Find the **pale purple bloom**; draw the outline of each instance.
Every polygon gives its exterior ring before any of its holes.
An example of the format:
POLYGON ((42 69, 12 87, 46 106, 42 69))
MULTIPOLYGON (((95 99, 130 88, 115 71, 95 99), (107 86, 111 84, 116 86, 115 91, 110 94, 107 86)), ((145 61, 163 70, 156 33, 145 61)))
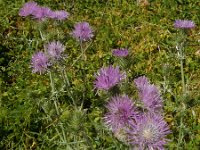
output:
POLYGON ((139 93, 139 95, 144 104, 145 108, 149 111, 152 112, 156 112, 161 110, 163 106, 163 103, 161 98, 160 93, 156 86, 154 85, 146 85, 139 93))
POLYGON ((174 25, 175 28, 181 28, 185 29, 183 28, 187 29, 194 28, 195 27, 195 23, 193 21, 189 20, 175 20, 174 25))
POLYGON ((63 20, 69 17, 69 13, 63 10, 57 11, 52 11, 50 8, 46 7, 42 7, 38 6, 33 12, 32 14, 36 19, 40 19, 49 18, 57 20, 63 20))
POLYGON ((47 52, 51 58, 56 59, 62 58, 61 57, 62 52, 64 52, 65 48, 65 47, 61 42, 57 41, 52 41, 54 42, 51 42, 47 45, 45 45, 45 50, 46 48, 47 52))
POLYGON ((49 65, 48 61, 48 57, 42 52, 41 51, 36 53, 32 56, 32 63, 31 61, 32 69, 33 69, 32 72, 34 73, 39 72, 40 74, 45 72, 47 69, 49 65))
POLYGON ((113 66, 108 66, 110 67, 101 68, 99 71, 97 76, 96 77, 96 81, 94 82, 95 86, 95 88, 99 89, 108 90, 115 86, 116 85, 123 79, 126 77, 125 73, 120 73, 119 67, 114 68, 113 66))
POLYGON ((112 52, 113 55, 119 57, 124 57, 128 56, 129 52, 128 49, 122 48, 118 48, 120 49, 114 49, 112 52))
POLYGON ((37 19, 40 20, 44 19, 46 17, 44 9, 45 10, 47 10, 42 7, 38 6, 37 5, 32 13, 32 16, 37 19))
POLYGON ((35 8, 36 10, 38 6, 36 2, 32 1, 25 3, 21 9, 20 8, 19 14, 20 16, 24 16, 25 17, 31 15, 32 15, 32 14, 35 10, 35 8))
POLYGON ((43 13, 43 17, 46 18, 50 18, 53 14, 54 13, 50 8, 46 7, 41 7, 43 12, 41 13, 43 13))
POLYGON ((68 18, 69 17, 69 13, 63 10, 58 10, 60 11, 54 11, 49 17, 53 19, 59 20, 63 20, 68 18))
POLYGON ((85 41, 89 40, 94 36, 93 33, 93 32, 88 22, 80 22, 76 24, 75 23, 74 29, 72 33, 73 37, 77 39, 79 41, 85 41))
POLYGON ((158 89, 155 85, 149 83, 149 80, 144 76, 140 77, 139 77, 133 81, 135 82, 137 89, 138 87, 139 92, 139 96, 144 105, 144 106, 149 112, 153 112, 152 113, 161 111, 161 110, 163 106, 163 104, 160 93, 158 89))
POLYGON ((145 85, 150 84, 148 78, 145 77, 145 76, 141 76, 139 77, 134 80, 134 82, 139 90, 143 89, 145 85))
POLYGON ((36 2, 29 2, 25 3, 23 7, 20 9, 19 14, 21 16, 25 16, 25 17, 29 15, 31 15, 35 18, 39 20, 42 20, 46 18, 50 18, 58 20, 62 20, 66 19, 69 15, 69 13, 63 10, 57 11, 53 11, 49 8, 47 7, 43 7, 39 6, 36 2))
POLYGON ((140 150, 148 149, 149 150, 164 150, 164 145, 166 145, 169 140, 165 137, 171 132, 167 124, 161 115, 158 114, 158 115, 147 113, 149 114, 144 114, 141 118, 136 120, 136 122, 133 122, 128 132, 129 136, 129 141, 132 145, 137 147, 140 150))
POLYGON ((108 110, 109 111, 105 114, 104 119, 105 124, 116 134, 120 132, 120 130, 124 130, 125 128, 129 126, 130 122, 131 122, 136 118, 138 113, 137 113, 136 109, 133 105, 133 103, 131 99, 128 96, 124 95, 125 96, 120 96, 112 97, 108 104, 107 103, 106 107, 108 110))

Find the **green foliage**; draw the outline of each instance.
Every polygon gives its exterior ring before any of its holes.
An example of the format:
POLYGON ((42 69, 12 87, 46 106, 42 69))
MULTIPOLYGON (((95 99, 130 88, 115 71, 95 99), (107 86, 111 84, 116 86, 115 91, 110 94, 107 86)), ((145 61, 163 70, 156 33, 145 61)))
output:
MULTIPOLYGON (((152 82, 159 86, 162 92, 165 105, 165 118, 173 133, 168 136, 172 141, 168 144, 168 149, 175 149, 177 146, 177 141, 179 132, 180 112, 182 108, 177 101, 181 99, 181 81, 179 60, 176 54, 176 42, 177 32, 173 27, 173 23, 175 19, 192 19, 198 27, 188 33, 188 39, 189 43, 185 51, 184 68, 188 93, 185 106, 184 123, 184 137, 179 149, 197 150, 200 143, 199 123, 200 111, 199 103, 200 95, 199 90, 200 86, 199 81, 200 64, 199 45, 199 20, 198 15, 200 11, 199 2, 195 0, 162 1, 156 0, 149 0, 149 5, 145 6, 140 6, 134 1, 113 1, 113 2, 98 0, 91 1, 87 0, 80 1, 74 0, 63 1, 59 0, 54 1, 48 0, 37 0, 38 3, 44 6, 48 6, 54 9, 64 9, 71 14, 70 19, 63 22, 54 23, 53 21, 48 21, 41 25, 30 17, 24 19, 17 14, 25 1, 20 0, 13 1, 7 0, 0 3, 0 98, 0 149, 84 149, 124 150, 130 148, 114 136, 111 132, 107 130, 102 120, 105 110, 104 104, 107 102, 107 97, 100 98, 97 92, 94 90, 93 83, 95 79, 94 75, 100 67, 112 64, 117 65, 119 62, 111 54, 111 48, 128 47, 131 53, 130 62, 126 62, 125 68, 128 73, 128 79, 131 83, 121 88, 129 95, 137 99, 136 91, 131 84, 134 78, 144 74, 150 78, 152 82), (48 74, 40 75, 31 73, 30 63, 31 57, 34 52, 44 49, 42 45, 52 40, 60 40, 65 44, 66 48, 65 52, 68 56, 66 62, 64 62, 66 74, 69 80, 69 86, 65 83, 60 72, 53 72, 55 83, 57 102, 60 114, 56 113, 53 99, 50 95, 51 91, 50 82, 48 74), (95 36, 92 41, 84 44, 83 47, 87 48, 85 61, 77 58, 80 56, 80 46, 70 35, 74 24, 80 21, 88 21, 93 28, 95 36), (67 138, 65 142, 62 141, 63 133, 67 138), (38 29, 40 29, 44 38, 41 41, 41 34, 38 29), (76 108, 73 104, 73 98, 77 106, 76 108)), ((55 69, 63 69, 59 64, 55 69)))

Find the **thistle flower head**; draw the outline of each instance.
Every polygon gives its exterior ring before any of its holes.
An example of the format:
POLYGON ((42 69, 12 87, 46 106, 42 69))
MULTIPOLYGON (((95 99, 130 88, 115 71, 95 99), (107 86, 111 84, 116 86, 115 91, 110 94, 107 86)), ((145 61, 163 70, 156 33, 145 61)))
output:
POLYGON ((151 112, 156 112, 161 110, 163 106, 162 100, 160 94, 160 93, 156 86, 154 85, 147 85, 145 86, 144 86, 142 90, 139 93, 139 95, 142 101, 143 102, 146 109, 151 112))
POLYGON ((79 41, 87 41, 91 39, 94 35, 93 36, 93 32, 88 22, 80 22, 76 24, 75 25, 74 29, 72 33, 73 37, 77 39, 79 41))
POLYGON ((124 74, 126 73, 120 73, 119 67, 114 68, 113 66, 108 66, 110 67, 101 68, 99 71, 98 75, 96 77, 96 81, 94 82, 95 86, 95 88, 99 89, 108 90, 115 86, 116 85, 123 79, 124 79, 126 75, 124 74))
POLYGON ((41 20, 45 18, 46 17, 45 10, 47 10, 43 8, 45 7, 36 6, 34 10, 31 15, 36 19, 41 20))
POLYGON ((19 15, 22 16, 26 17, 27 16, 32 15, 32 14, 35 10, 35 8, 36 10, 38 6, 36 2, 32 1, 25 3, 21 9, 19 11, 19 15))
POLYGON ((136 122, 132 124, 128 131, 129 135, 129 142, 135 146, 139 146, 139 150, 149 149, 150 150, 164 150, 164 145, 166 145, 168 141, 166 138, 166 134, 167 136, 171 132, 167 124, 164 120, 162 116, 148 113, 149 114, 144 114, 140 119, 136 120, 136 122))
POLYGON ((106 125, 115 133, 119 133, 122 128, 129 126, 129 123, 137 116, 137 112, 135 106, 134 108, 132 100, 129 97, 125 95, 126 96, 120 96, 112 97, 110 101, 106 106, 107 110, 108 108, 108 112, 109 113, 105 114, 104 119, 106 125))
POLYGON ((140 90, 144 88, 144 86, 145 86, 149 84, 149 82, 148 78, 145 77, 145 76, 141 76, 137 78, 134 80, 134 84, 135 83, 137 88, 140 90))
POLYGON ((163 105, 160 93, 158 89, 155 85, 149 83, 149 81, 145 76, 141 76, 143 77, 140 77, 134 80, 135 83, 137 88, 138 88, 139 92, 139 96, 144 105, 145 108, 150 112, 160 112, 162 108, 163 105))
POLYGON ((69 13, 63 10, 57 11, 53 11, 49 8, 47 7, 43 7, 39 6, 36 2, 29 2, 25 3, 23 7, 20 9, 19 14, 20 16, 24 16, 25 17, 29 15, 32 15, 35 19, 42 20, 46 18, 50 18, 58 20, 63 20, 67 18, 68 18, 69 14, 69 13))
POLYGON ((186 29, 194 28, 195 27, 195 23, 193 21, 189 20, 175 20, 174 25, 175 28, 179 28, 186 29))
POLYGON ((124 57, 128 56, 128 52, 129 54, 128 49, 122 48, 118 48, 120 49, 113 49, 112 54, 115 56, 120 57, 124 57))
POLYGON ((45 48, 47 51, 50 57, 54 59, 58 59, 61 58, 61 53, 64 52, 65 48, 63 44, 60 43, 62 42, 57 41, 54 41, 50 42, 47 46, 46 44, 45 48))
POLYGON ((45 18, 51 18, 51 17, 53 14, 54 13, 50 8, 46 7, 41 7, 42 13, 42 17, 45 18))
POLYGON ((39 72, 40 74, 45 72, 47 69, 49 65, 48 61, 48 57, 42 52, 41 51, 36 53, 32 56, 32 60, 31 64, 33 69, 32 72, 34 73, 39 72))
POLYGON ((51 14, 50 18, 58 20, 64 20, 68 18, 69 17, 69 13, 63 10, 58 10, 60 11, 55 11, 51 14))

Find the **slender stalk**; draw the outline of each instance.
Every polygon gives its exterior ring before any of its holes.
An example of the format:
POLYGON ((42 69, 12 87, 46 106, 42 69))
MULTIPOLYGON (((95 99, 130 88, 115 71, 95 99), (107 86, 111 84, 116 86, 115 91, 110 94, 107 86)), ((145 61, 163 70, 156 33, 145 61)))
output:
POLYGON ((182 42, 181 44, 177 46, 177 49, 179 53, 180 65, 181 76, 182 88, 182 96, 180 101, 179 99, 180 111, 180 122, 179 131, 178 140, 177 149, 181 149, 180 145, 182 144, 184 135, 184 126, 183 119, 185 111, 185 104, 184 104, 186 96, 186 87, 185 83, 184 68, 183 62, 185 57, 184 52, 185 41, 184 30, 182 33, 182 42), (180 105, 181 103, 182 105, 180 105), (183 107, 181 106, 183 105, 183 107))
POLYGON ((80 46, 82 54, 82 60, 86 59, 85 58, 85 57, 84 54, 85 56, 85 52, 83 48, 83 47, 82 43, 83 44, 82 40, 80 40, 80 46))
POLYGON ((49 71, 50 79, 51 90, 52 94, 51 92, 52 96, 54 96, 55 92, 54 81, 53 80, 51 71, 49 71))
POLYGON ((82 53, 83 67, 82 69, 83 73, 83 78, 84 86, 83 93, 83 97, 81 105, 81 109, 83 106, 85 97, 86 87, 86 83, 85 85, 86 81, 86 76, 84 68, 85 67, 85 63, 86 59, 85 60, 86 55, 85 57, 85 50, 87 49, 83 49, 83 44, 81 39, 80 44, 80 46, 82 53))
POLYGON ((181 74, 182 88, 183 95, 187 94, 186 93, 185 81, 184 74, 184 69, 183 62, 184 58, 183 45, 185 44, 182 43, 179 49, 180 59, 180 64, 181 74))
POLYGON ((70 87, 70 83, 68 77, 66 73, 65 68, 62 69, 62 74, 65 84, 67 84, 68 88, 66 89, 68 89, 68 93, 69 93, 72 100, 73 104, 75 107, 76 109, 77 107, 74 97, 73 96, 72 90, 71 92, 70 87))
MULTIPOLYGON (((53 79, 51 71, 49 71, 50 78, 50 82, 51 88, 52 91, 51 91, 54 103, 57 115, 59 116, 60 114, 57 104, 57 97, 55 88, 53 79), (55 94, 55 98, 54 96, 55 94)), ((63 125, 61 124, 60 126, 62 131, 64 142, 67 143, 66 137, 65 134, 63 125)))
MULTIPOLYGON (((64 140, 58 129, 55 125, 54 123, 52 123, 52 124, 60 138, 64 143, 64 140)), ((44 111, 47 115, 49 119, 49 121, 53 122, 52 121, 54 121, 52 119, 48 114, 48 113, 44 107, 42 107, 44 111)), ((45 128, 47 128, 52 125, 49 125, 45 128)))
POLYGON ((184 132, 183 131, 184 124, 183 123, 183 118, 184 110, 180 110, 182 111, 179 113, 181 113, 180 118, 180 123, 179 130, 178 141, 177 148, 178 150, 181 149, 183 148, 180 148, 180 146, 183 141, 184 132))
POLYGON ((185 81, 184 74, 183 60, 184 59, 180 59, 181 70, 181 74, 182 86, 182 90, 184 96, 186 93, 185 81))
POLYGON ((39 30, 39 31, 42 41, 45 41, 45 39, 43 35, 41 30, 39 30))
POLYGON ((83 59, 83 53, 84 55, 83 50, 85 52, 89 47, 90 46, 92 42, 90 42, 90 43, 84 50, 82 46, 81 45, 82 48, 80 49, 83 49, 81 53, 73 63, 72 66, 74 66, 78 60, 82 57, 83 59))

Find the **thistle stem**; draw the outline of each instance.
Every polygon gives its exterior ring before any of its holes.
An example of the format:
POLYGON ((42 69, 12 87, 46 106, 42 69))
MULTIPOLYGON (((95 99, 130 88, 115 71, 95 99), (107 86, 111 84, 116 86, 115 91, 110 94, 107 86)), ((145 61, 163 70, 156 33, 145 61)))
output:
MULTIPOLYGON (((178 45, 177 49, 179 53, 180 57, 179 60, 180 58, 180 64, 181 74, 182 90, 182 96, 180 101, 179 99, 180 104, 179 102, 179 106, 182 102, 183 106, 183 107, 185 107, 185 104, 184 104, 186 96, 186 89, 185 80, 184 71, 184 67, 183 63, 185 55, 184 54, 184 50, 185 42, 184 31, 182 34, 183 38, 182 36, 182 43, 179 45, 178 45)), ((182 108, 182 107, 181 105, 180 112, 181 110, 180 115, 180 122, 178 140, 177 149, 180 149, 180 146, 183 141, 184 133, 184 128, 183 117, 185 112, 185 108, 182 108)))
MULTIPOLYGON (((90 44, 85 48, 86 49, 80 48, 84 50, 81 50, 82 52, 81 53, 73 63, 72 66, 74 66, 78 60, 82 57, 83 59, 83 53, 84 55, 83 51, 85 52, 89 47, 90 46, 92 42, 90 42, 90 44)), ((81 45, 81 47, 82 47, 82 46, 81 45)))
POLYGON ((43 35, 41 30, 39 30, 40 36, 43 42, 44 40, 45 42, 45 37, 43 35))
POLYGON ((68 77, 66 73, 65 68, 62 69, 62 74, 65 84, 67 84, 68 88, 67 89, 68 89, 68 93, 69 93, 72 100, 73 104, 75 107, 76 109, 77 107, 74 97, 73 98, 73 94, 72 92, 69 88, 70 88, 70 83, 68 77))
MULTIPOLYGON (((55 88, 53 79, 51 71, 49 71, 50 81, 51 88, 51 92, 55 107, 57 115, 59 116, 60 114, 57 103, 57 96, 55 88)), ((62 139, 65 139, 63 140, 67 145, 67 142, 65 134, 63 125, 61 124, 60 126, 62 131, 63 137, 62 139)))
POLYGON ((181 111, 180 122, 179 131, 178 140, 177 149, 179 150, 180 148, 180 146, 183 141, 182 142, 184 134, 183 129, 184 124, 183 123, 183 113, 185 112, 181 111))
POLYGON ((84 62, 85 56, 84 57, 85 54, 85 50, 83 48, 83 44, 82 46, 83 43, 81 39, 80 43, 80 47, 82 54, 82 59, 84 62))
POLYGON ((86 58, 85 54, 85 50, 87 49, 83 49, 83 43, 81 39, 80 44, 80 46, 82 53, 83 67, 82 69, 83 73, 83 80, 84 84, 83 93, 83 97, 81 105, 81 109, 83 106, 85 97, 86 87, 86 83, 85 85, 86 81, 86 76, 84 68, 85 66, 85 59, 86 61, 85 56, 86 58))
POLYGON ((180 64, 181 62, 181 71, 182 85, 183 91, 183 95, 187 94, 186 93, 185 81, 184 76, 183 65, 183 61, 181 60, 180 64))
POLYGON ((45 108, 46 107, 42 107, 42 108, 47 115, 49 119, 49 121, 53 122, 53 123, 52 123, 45 128, 47 128, 52 125, 53 125, 53 126, 55 129, 61 140, 64 141, 64 140, 58 129, 55 125, 54 123, 52 118, 48 115, 48 113, 45 108))
POLYGON ((182 47, 179 49, 180 55, 180 60, 181 74, 182 88, 183 95, 187 94, 186 93, 185 81, 184 74, 184 68, 183 64, 184 56, 183 52, 182 47))

